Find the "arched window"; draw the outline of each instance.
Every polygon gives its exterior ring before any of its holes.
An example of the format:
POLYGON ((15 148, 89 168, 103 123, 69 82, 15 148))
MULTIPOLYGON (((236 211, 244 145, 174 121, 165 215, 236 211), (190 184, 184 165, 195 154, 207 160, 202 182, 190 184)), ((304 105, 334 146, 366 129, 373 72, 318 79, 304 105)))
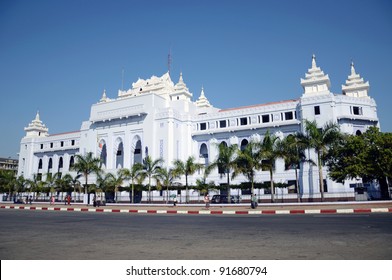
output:
POLYGON ((141 142, 139 139, 136 143, 133 155, 134 155, 134 163, 142 163, 142 147, 141 142))
POLYGON ((356 136, 358 136, 362 135, 362 132, 359 130, 356 131, 356 136))
POLYGON ((226 147, 228 146, 226 142, 224 141, 223 141, 218 145, 226 147))
POLYGON ((61 157, 60 156, 58 168, 59 169, 63 168, 63 158, 61 157))
POLYGON ((202 158, 204 158, 205 164, 206 165, 208 165, 208 151, 207 146, 204 142, 200 147, 199 153, 199 157, 202 158))
POLYGON ((241 142, 240 148, 242 152, 244 149, 245 149, 248 144, 249 143, 247 139, 243 139, 241 142))
POLYGON ((121 141, 118 145, 116 153, 116 169, 121 169, 123 166, 123 144, 121 141))
POLYGON ((48 168, 48 172, 49 174, 49 170, 52 169, 53 165, 53 163, 52 158, 49 159, 48 168))
POLYGON ((70 168, 74 166, 74 156, 71 156, 70 159, 69 168, 72 169, 70 168))
POLYGON ((39 158, 38 169, 42 169, 42 165, 43 165, 42 159, 40 159, 39 158))
POLYGON ((100 143, 101 153, 100 155, 100 159, 102 163, 102 168, 105 169, 107 164, 107 148, 106 143, 100 143))

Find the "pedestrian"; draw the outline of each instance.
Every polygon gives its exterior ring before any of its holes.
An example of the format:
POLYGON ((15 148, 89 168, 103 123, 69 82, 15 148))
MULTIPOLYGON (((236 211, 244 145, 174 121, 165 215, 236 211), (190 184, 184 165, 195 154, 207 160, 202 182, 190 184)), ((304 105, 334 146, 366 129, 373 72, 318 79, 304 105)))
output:
POLYGON ((52 197, 51 195, 50 202, 51 205, 55 203, 55 199, 53 195, 52 197))
POLYGON ((97 196, 96 201, 97 208, 98 207, 100 207, 101 203, 100 196, 97 196))
POLYGON ((176 206, 177 202, 177 196, 174 196, 173 201, 173 206, 176 206))
POLYGON ((30 204, 32 204, 32 197, 31 194, 29 200, 30 204))
POLYGON ((209 195, 207 192, 204 197, 204 201, 206 205, 206 208, 209 209, 210 204, 210 200, 209 195))
POLYGON ((67 202, 69 206, 71 201, 71 197, 69 194, 67 197, 67 202))
POLYGON ((251 199, 251 208, 253 209, 257 208, 258 204, 257 202, 257 198, 255 194, 252 194, 251 199))
POLYGON ((67 203, 67 199, 68 195, 66 195, 66 197, 64 199, 64 205, 68 204, 67 203))
POLYGON ((93 201, 93 207, 96 207, 96 197, 94 194, 93 201))

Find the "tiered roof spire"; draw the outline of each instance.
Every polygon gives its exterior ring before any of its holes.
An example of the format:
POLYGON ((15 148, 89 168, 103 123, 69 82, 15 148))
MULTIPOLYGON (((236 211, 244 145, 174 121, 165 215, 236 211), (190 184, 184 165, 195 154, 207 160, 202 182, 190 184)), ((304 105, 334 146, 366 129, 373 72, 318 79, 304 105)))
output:
POLYGON ((204 87, 202 87, 200 96, 196 102, 196 106, 201 107, 211 107, 211 105, 207 98, 206 97, 204 91, 204 87))
POLYGON ((177 97, 181 99, 186 99, 190 100, 192 96, 192 95, 186 85, 183 79, 182 73, 181 71, 178 83, 174 86, 174 93, 170 95, 175 98, 177 97))
POLYGON ((364 79, 360 77, 360 75, 356 73, 354 65, 354 62, 351 62, 351 75, 349 75, 345 85, 342 85, 342 90, 343 94, 348 96, 355 97, 362 97, 369 98, 368 94, 369 88, 370 86, 368 81, 364 83, 364 79))
POLYGON ((311 67, 305 75, 305 79, 301 79, 301 84, 304 89, 304 95, 308 95, 321 94, 329 93, 330 87, 330 83, 329 76, 324 74, 324 73, 319 66, 318 68, 316 62, 316 57, 313 53, 312 58, 312 62, 311 67))
POLYGON ((104 89, 102 96, 99 102, 100 103, 106 102, 110 101, 109 97, 108 99, 106 93, 106 89, 104 89))
POLYGON ((35 119, 31 121, 27 128, 26 126, 24 129, 26 132, 26 136, 33 137, 33 136, 38 137, 36 136, 41 137, 48 136, 48 128, 44 125, 40 119, 39 112, 40 111, 37 111, 35 119))

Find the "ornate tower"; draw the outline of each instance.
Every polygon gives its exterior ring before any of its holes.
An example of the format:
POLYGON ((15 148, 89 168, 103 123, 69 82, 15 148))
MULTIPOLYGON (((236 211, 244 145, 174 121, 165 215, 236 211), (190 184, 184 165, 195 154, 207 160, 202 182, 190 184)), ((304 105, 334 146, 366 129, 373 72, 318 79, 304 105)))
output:
POLYGON ((26 137, 44 137, 48 136, 48 128, 44 125, 40 119, 39 112, 37 112, 35 119, 31 121, 27 128, 26 126, 24 129, 26 132, 26 137))
POLYGON ((301 84, 304 90, 303 96, 308 96, 324 94, 330 93, 330 81, 328 75, 325 75, 323 71, 316 65, 316 58, 314 54, 312 57, 312 66, 305 75, 305 79, 301 79, 301 84))
POLYGON ((360 75, 356 73, 354 66, 354 64, 352 61, 351 66, 351 75, 349 75, 345 85, 342 85, 342 91, 343 95, 348 95, 346 96, 365 98, 370 98, 368 94, 369 88, 370 86, 368 81, 364 83, 364 79, 360 77, 360 75))

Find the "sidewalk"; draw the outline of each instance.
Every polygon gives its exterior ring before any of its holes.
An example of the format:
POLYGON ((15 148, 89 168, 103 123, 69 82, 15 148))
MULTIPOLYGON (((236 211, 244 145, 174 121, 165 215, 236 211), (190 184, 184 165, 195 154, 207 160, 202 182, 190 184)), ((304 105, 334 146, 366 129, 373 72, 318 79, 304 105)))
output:
POLYGON ((204 204, 179 204, 176 206, 164 204, 109 204, 105 206, 97 207, 90 205, 78 204, 64 205, 64 203, 57 203, 53 205, 46 203, 18 204, 3 202, 0 203, 0 209, 7 209, 35 210, 58 211, 71 211, 94 212, 117 213, 161 214, 197 214, 208 215, 212 214, 217 215, 251 215, 274 214, 339 214, 362 213, 392 213, 392 201, 380 201, 366 202, 355 202, 295 203, 277 203, 259 204, 258 209, 251 209, 250 204, 229 204, 213 204, 207 209, 204 204))

